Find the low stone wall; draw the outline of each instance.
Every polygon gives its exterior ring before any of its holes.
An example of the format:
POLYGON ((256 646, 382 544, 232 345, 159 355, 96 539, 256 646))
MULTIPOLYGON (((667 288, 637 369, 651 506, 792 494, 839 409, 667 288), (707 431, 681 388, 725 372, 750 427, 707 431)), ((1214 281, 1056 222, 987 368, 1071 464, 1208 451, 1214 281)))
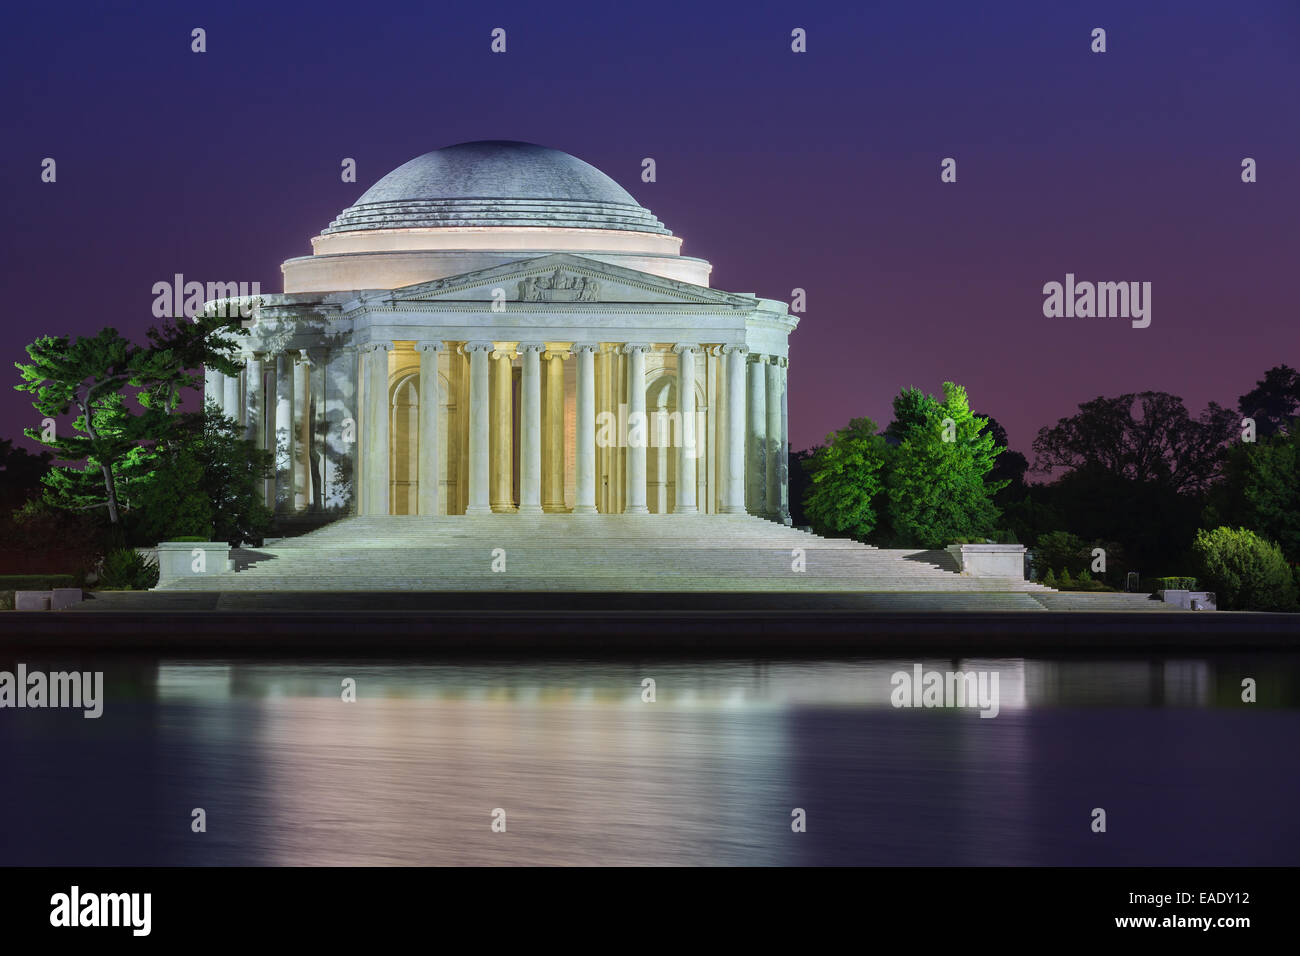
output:
POLYGON ((1012 544, 963 544, 949 546, 946 550, 953 557, 961 574, 976 577, 994 577, 1024 580, 1024 561, 1026 550, 1025 546, 1012 544))
POLYGON ((49 591, 20 590, 15 592, 14 609, 20 611, 29 610, 60 610, 81 603, 84 598, 83 591, 79 588, 57 588, 49 591))
POLYGON ((1186 610, 1217 610, 1217 598, 1215 592, 1206 592, 1175 589, 1168 589, 1158 592, 1164 603, 1176 606, 1186 610))
POLYGON ((183 578, 201 577, 207 574, 221 573, 230 569, 230 548, 228 542, 160 542, 157 547, 157 559, 159 570, 159 586, 183 578))

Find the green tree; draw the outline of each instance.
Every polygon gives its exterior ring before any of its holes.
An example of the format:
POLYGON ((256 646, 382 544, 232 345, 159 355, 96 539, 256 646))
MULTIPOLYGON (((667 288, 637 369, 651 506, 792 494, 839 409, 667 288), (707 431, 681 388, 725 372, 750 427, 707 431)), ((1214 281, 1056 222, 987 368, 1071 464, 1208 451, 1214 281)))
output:
POLYGON ((264 481, 274 476, 274 456, 271 451, 258 449, 255 443, 244 438, 242 430, 234 419, 223 416, 215 403, 209 403, 198 429, 191 434, 188 450, 200 465, 202 476, 198 485, 209 501, 213 517, 213 538, 236 545, 243 541, 259 541, 271 524, 273 516, 264 499, 264 481))
POLYGON ((810 480, 803 501, 804 514, 819 533, 844 534, 862 541, 875 529, 878 517, 876 503, 883 486, 881 474, 886 458, 886 445, 874 422, 867 418, 855 418, 848 426, 829 435, 826 445, 815 448, 802 463, 810 480))
POLYGON ((1243 526, 1278 544, 1291 563, 1300 563, 1300 428, 1292 427, 1253 443, 1238 443, 1228 450, 1223 471, 1223 480, 1213 493, 1206 511, 1206 523, 1212 525, 1229 524, 1243 526))
POLYGON ((259 540, 271 524, 273 514, 264 501, 263 482, 273 476, 273 454, 244 439, 235 420, 223 417, 217 404, 209 402, 203 414, 182 415, 173 435, 158 451, 134 499, 131 516, 134 539, 150 543, 187 536, 200 536, 237 545, 246 540, 259 540))
POLYGON ((1198 568, 1198 578, 1204 587, 1215 592, 1218 606, 1226 610, 1291 610, 1296 604, 1295 577, 1278 546, 1244 528, 1219 527, 1212 530, 1199 529, 1193 546, 1198 568))
POLYGON ((1256 437, 1268 438, 1285 429, 1293 418, 1300 414, 1300 372, 1286 365, 1280 365, 1266 371, 1264 378, 1257 382, 1254 389, 1239 398, 1238 409, 1242 417, 1250 417, 1256 420, 1256 437))
POLYGON ((115 330, 107 327, 94 337, 69 338, 45 336, 27 346, 30 363, 16 363, 24 382, 16 388, 33 393, 35 409, 48 418, 66 415, 74 406, 79 412, 73 424, 74 433, 49 435, 30 427, 24 433, 52 449, 58 458, 68 461, 86 461, 85 473, 97 473, 103 489, 102 495, 92 495, 86 482, 75 482, 69 475, 66 482, 55 486, 56 503, 66 507, 107 507, 110 522, 115 525, 120 521, 116 468, 145 433, 140 416, 132 416, 121 403, 121 390, 135 377, 138 349, 115 330), (87 497, 96 498, 89 504, 72 504, 87 497))
POLYGON ((1036 454, 1034 471, 1051 472, 1060 469, 1080 471, 1116 482, 1149 482, 1175 494, 1197 493, 1207 488, 1217 475, 1223 449, 1237 428, 1236 415, 1212 402, 1201 416, 1193 420, 1180 397, 1166 393, 1150 391, 1107 398, 1101 397, 1080 404, 1078 414, 1041 429, 1032 446, 1036 454))
POLYGON ((43 429, 28 428, 25 434, 51 449, 60 460, 85 463, 80 467, 60 466, 49 482, 53 502, 62 507, 86 509, 105 507, 111 525, 120 526, 122 506, 119 484, 129 474, 143 474, 155 446, 169 439, 177 423, 175 413, 186 388, 202 387, 204 364, 232 374, 238 367, 228 356, 235 346, 232 320, 202 316, 192 321, 177 318, 149 331, 149 346, 136 346, 110 327, 91 337, 42 337, 26 347, 30 362, 16 364, 24 380, 17 388, 34 395, 33 407, 50 419, 76 411, 71 433, 45 434, 43 429), (129 387, 142 411, 131 411, 123 391, 129 387))
POLYGON ((944 382, 944 401, 920 394, 918 389, 905 389, 895 400, 894 434, 900 442, 890 453, 890 466, 886 480, 887 510, 892 536, 899 545, 939 548, 956 539, 991 535, 1001 514, 991 499, 1007 482, 987 478, 1002 450, 986 428, 987 420, 972 413, 965 389, 951 382, 944 382))
POLYGON ((49 468, 53 456, 48 452, 34 454, 14 445, 13 440, 0 438, 0 518, 19 508, 36 492, 42 488, 42 478, 49 468))

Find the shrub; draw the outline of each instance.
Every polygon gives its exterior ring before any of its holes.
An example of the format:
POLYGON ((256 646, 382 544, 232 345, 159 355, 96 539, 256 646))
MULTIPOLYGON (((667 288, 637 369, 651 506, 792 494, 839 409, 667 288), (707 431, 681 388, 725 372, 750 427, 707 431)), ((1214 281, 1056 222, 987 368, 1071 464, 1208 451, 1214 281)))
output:
POLYGON ((56 588, 69 588, 77 586, 76 576, 67 574, 39 575, 0 575, 0 590, 50 590, 56 588))
POLYGON ((147 560, 134 549, 124 548, 111 551, 105 556, 99 582, 100 587, 107 590, 144 590, 154 587, 158 582, 159 570, 156 564, 147 560))
POLYGON ((1048 587, 1054 588, 1058 586, 1058 582, 1052 569, 1049 568, 1041 583, 1048 587))
POLYGON ((185 535, 183 536, 177 536, 169 538, 168 540, 176 542, 207 542, 211 539, 207 536, 191 535, 185 535))
POLYGON ((1198 579, 1194 577, 1182 576, 1168 576, 1152 578, 1148 581, 1153 593, 1158 591, 1169 590, 1198 590, 1198 579))
POLYGON ((1058 579, 1061 587, 1067 589, 1072 588, 1074 583, 1067 567, 1063 569, 1058 579))
POLYGON ((1293 609, 1296 601, 1296 585, 1293 573, 1277 545, 1243 528, 1219 527, 1209 531, 1202 529, 1197 532, 1193 552, 1206 588, 1215 592, 1219 608, 1227 610, 1280 610, 1293 609))
POLYGON ((1089 550, 1082 538, 1068 532, 1058 531, 1040 535, 1034 547, 1034 551, 1038 561, 1048 567, 1079 570, 1086 566, 1089 560, 1089 550))
POLYGON ((1079 585, 1091 585, 1093 581, 1092 575, 1088 569, 1084 568, 1077 576, 1076 581, 1079 585))

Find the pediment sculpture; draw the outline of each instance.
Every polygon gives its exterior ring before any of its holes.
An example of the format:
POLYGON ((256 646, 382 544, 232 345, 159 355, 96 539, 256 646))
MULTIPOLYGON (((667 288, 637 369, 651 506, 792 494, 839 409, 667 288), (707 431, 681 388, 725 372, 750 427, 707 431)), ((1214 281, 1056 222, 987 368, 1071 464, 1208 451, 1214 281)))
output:
POLYGON ((600 282, 594 278, 566 273, 557 267, 550 275, 531 276, 519 282, 519 300, 526 302, 534 301, 549 302, 598 302, 600 294, 600 282))

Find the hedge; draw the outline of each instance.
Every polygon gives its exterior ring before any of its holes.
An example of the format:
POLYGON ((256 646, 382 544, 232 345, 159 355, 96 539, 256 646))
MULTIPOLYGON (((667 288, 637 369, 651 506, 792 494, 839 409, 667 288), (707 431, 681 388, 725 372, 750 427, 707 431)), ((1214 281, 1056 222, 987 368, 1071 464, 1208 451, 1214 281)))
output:
POLYGON ((1169 576, 1152 578, 1149 582, 1153 592, 1168 590, 1198 590, 1198 579, 1190 576, 1169 576))

